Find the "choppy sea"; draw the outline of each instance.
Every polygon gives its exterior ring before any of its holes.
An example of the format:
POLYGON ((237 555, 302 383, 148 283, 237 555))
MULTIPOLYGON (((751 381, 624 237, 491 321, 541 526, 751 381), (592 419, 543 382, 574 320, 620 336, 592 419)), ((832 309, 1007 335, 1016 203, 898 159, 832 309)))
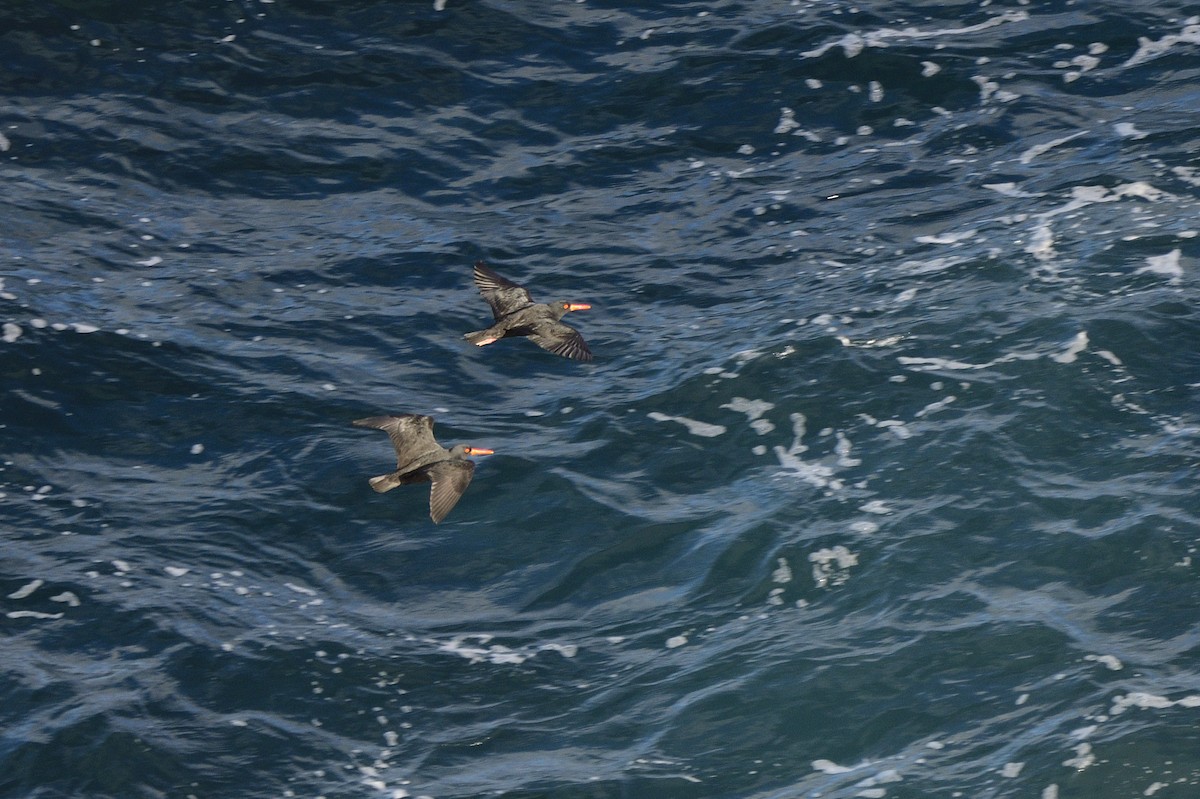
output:
POLYGON ((1182 2, 729 0, 627 4, 595 0, 185 0, 181 2, 17 1, 0 11, 0 520, 0 796, 7 797, 677 799, 1175 799, 1200 795, 1200 406, 1200 111, 1200 16, 1182 2), (435 527, 420 485, 377 496, 366 482, 396 463, 385 436, 349 425, 357 417, 404 412, 435 415, 440 441, 493 448, 454 513, 435 527), (570 317, 597 357, 581 365, 511 339, 475 349, 461 337, 491 320, 470 276, 479 258, 544 300, 567 297, 593 306, 570 317))

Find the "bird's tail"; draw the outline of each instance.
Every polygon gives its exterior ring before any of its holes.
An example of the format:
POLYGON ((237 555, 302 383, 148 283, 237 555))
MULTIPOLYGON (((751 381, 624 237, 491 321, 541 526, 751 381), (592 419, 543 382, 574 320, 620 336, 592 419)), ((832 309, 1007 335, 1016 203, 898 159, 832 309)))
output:
POLYGON ((370 486, 377 492, 384 493, 397 487, 403 483, 395 473, 384 474, 369 479, 370 486))
POLYGON ((497 339, 489 330, 482 330, 464 334, 464 338, 469 342, 477 346, 483 346, 491 343, 497 339))

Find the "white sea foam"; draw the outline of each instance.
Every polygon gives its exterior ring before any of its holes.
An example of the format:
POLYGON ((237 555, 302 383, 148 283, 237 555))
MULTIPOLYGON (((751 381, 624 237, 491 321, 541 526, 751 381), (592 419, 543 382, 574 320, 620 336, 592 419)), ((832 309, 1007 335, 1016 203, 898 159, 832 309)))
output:
POLYGON ((1026 149, 1017 160, 1022 164, 1029 164, 1035 159, 1055 148, 1088 134, 1089 130, 1082 130, 1040 144, 1034 145, 1026 149))
POLYGON ((812 50, 803 52, 801 56, 808 58, 820 57, 830 50, 840 46, 848 59, 861 53, 865 47, 887 47, 892 40, 903 41, 928 39, 944 37, 960 37, 966 34, 976 33, 1001 25, 1024 21, 1029 18, 1028 12, 1021 10, 1007 10, 981 23, 953 28, 938 28, 923 30, 912 26, 901 29, 887 28, 861 33, 850 33, 812 50))
POLYGON ((1069 767, 1082 771, 1095 764, 1096 758, 1092 751, 1092 745, 1085 742, 1079 744, 1074 747, 1075 757, 1063 761, 1063 765, 1069 767))
POLYGON ((837 545, 830 548, 824 548, 809 554, 808 559, 813 564, 812 575, 817 588, 824 588, 828 586, 844 584, 849 578, 849 569, 858 564, 858 555, 852 552, 842 545, 837 545))
POLYGON ((1086 350, 1089 340, 1086 331, 1080 331, 1069 343, 1066 349, 1061 353, 1050 356, 1052 360, 1064 364, 1072 363, 1076 361, 1079 354, 1086 350))
POLYGON ((885 769, 868 778, 857 784, 859 786, 869 786, 887 784, 903 781, 903 776, 895 769, 885 769))
POLYGON ((439 651, 457 655, 475 663, 508 664, 520 664, 542 652, 555 652, 566 658, 575 658, 579 648, 573 644, 548 643, 524 647, 517 649, 501 644, 492 643, 494 636, 490 634, 467 634, 454 637, 448 641, 429 641, 436 644, 439 651))
POLYGON ((18 600, 26 598, 39 589, 44 584, 44 580, 39 579, 35 579, 6 596, 9 598, 18 600))
POLYGON ((1123 664, 1116 656, 1110 655, 1087 655, 1084 660, 1094 661, 1100 663, 1110 670, 1116 671, 1123 669, 1123 664))
POLYGON ((915 413, 915 417, 920 418, 944 409, 957 400, 957 396, 949 395, 941 400, 929 404, 915 413))
POLYGON ((990 103, 993 99, 1000 102, 1010 102, 1019 99, 1020 95, 1013 92, 1001 89, 999 83, 982 75, 975 75, 970 79, 980 87, 980 102, 984 105, 990 103))
POLYGON ((6 343, 11 343, 19 339, 23 332, 22 328, 18 325, 10 322, 3 323, 1 340, 6 343))
POLYGON ((1189 695, 1173 701, 1166 697, 1144 692, 1131 692, 1126 694, 1115 697, 1109 710, 1109 716, 1120 715, 1130 708, 1153 709, 1164 709, 1176 706, 1192 708, 1193 707, 1200 707, 1200 695, 1189 695))
POLYGON ((851 772, 859 767, 848 767, 839 765, 827 759, 819 759, 812 761, 811 766, 814 770, 833 775, 851 772))
POLYGON ((1138 198, 1153 202, 1177 199, 1174 196, 1143 181, 1135 181, 1110 188, 1102 186, 1076 186, 1071 189, 1071 199, 1057 207, 1033 216, 1034 226, 1030 233, 1025 250, 1039 260, 1048 261, 1055 257, 1054 236, 1050 221, 1055 217, 1072 213, 1093 204, 1114 202, 1126 198, 1138 198))
POLYGON ((564 644, 550 643, 539 646, 539 651, 547 651, 556 652, 566 658, 574 658, 578 652, 578 646, 573 644, 564 644))
POLYGON ((1164 255, 1146 257, 1146 265, 1136 270, 1135 274, 1150 273, 1168 277, 1171 283, 1178 283, 1183 275, 1183 269, 1180 263, 1182 253, 1180 249, 1174 249, 1164 255))
POLYGON ((934 244, 944 245, 945 244, 955 244, 975 237, 978 233, 978 229, 970 229, 968 230, 942 234, 940 235, 924 235, 915 237, 915 241, 919 243, 934 244))
POLYGON ((777 558, 777 567, 773 572, 771 578, 773 582, 781 584, 789 583, 793 578, 793 574, 788 561, 784 558, 777 558))
POLYGON ((685 426, 689 433, 702 437, 715 437, 723 434, 727 431, 724 426, 712 424, 680 416, 673 416, 656 412, 649 412, 648 417, 656 421, 673 421, 685 426))
MULTIPOLYGON (((802 52, 801 56, 809 58, 820 57, 831 49, 840 46, 846 58, 852 58, 861 53, 865 46, 865 41, 862 36, 856 33, 849 33, 832 42, 826 44, 812 50, 802 52)), ((872 46, 884 46, 879 43, 872 46)))
POLYGON ((1017 198, 1025 198, 1042 196, 1041 192, 1026 192, 1017 188, 1017 184, 1012 182, 1006 182, 1004 183, 982 184, 983 188, 989 189, 1005 196, 1017 198))
POLYGON ((740 397, 734 397, 729 402, 722 405, 720 407, 729 409, 746 414, 750 420, 758 419, 766 412, 775 407, 773 403, 762 400, 753 400, 740 397))
POLYGON ((1181 31, 1176 34, 1168 34, 1157 40, 1152 40, 1143 36, 1138 38, 1139 46, 1137 51, 1121 67, 1128 68, 1159 57, 1174 47, 1181 44, 1200 44, 1200 17, 1190 17, 1181 31))
MULTIPOLYGON (((952 371, 985 370, 1001 364, 1019 361, 1036 360, 1046 356, 1042 353, 1030 352, 1012 352, 986 362, 972 363, 937 357, 898 356, 897 361, 915 371, 952 371)), ((1065 364, 1074 362, 1079 354, 1086 350, 1089 343, 1087 331, 1080 331, 1068 343, 1064 351, 1048 355, 1052 360, 1065 364)))
POLYGON ((789 415, 793 425, 793 443, 786 448, 776 444, 773 449, 781 466, 807 482, 819 488, 835 487, 831 479, 833 472, 832 468, 823 464, 807 462, 798 457, 809 449, 801 442, 806 433, 806 417, 801 413, 793 413, 789 415))
POLYGON ((995 361, 984 364, 975 364, 936 357, 923 357, 899 356, 897 359, 899 363, 913 368, 917 371, 944 370, 969 370, 984 369, 994 364, 995 361))
POLYGON ((1117 134, 1123 138, 1140 139, 1145 138, 1148 134, 1140 130, 1132 123, 1123 123, 1114 123, 1114 128, 1117 134))
POLYGON ((1192 186, 1200 186, 1200 171, 1197 167, 1181 166, 1175 166, 1170 170, 1176 177, 1192 186))
POLYGON ((835 446, 835 452, 837 456, 837 466, 847 468, 861 465, 862 461, 861 459, 851 457, 852 445, 848 438, 840 430, 836 434, 837 442, 835 446))
POLYGON ((760 436, 775 430, 775 425, 768 420, 760 418, 766 412, 774 408, 774 404, 763 400, 752 400, 740 397, 734 397, 731 401, 720 406, 720 407, 747 414, 751 426, 760 436))
POLYGON ((495 664, 517 664, 522 663, 527 659, 527 655, 517 652, 506 646, 496 644, 488 645, 493 636, 488 635, 472 635, 456 637, 450 641, 442 643, 439 647, 439 651, 455 654, 465 658, 474 663, 489 662, 495 664), (473 640, 479 641, 478 645, 471 645, 466 642, 473 640))
POLYGON ((912 433, 905 423, 899 420, 881 420, 876 425, 878 428, 887 430, 899 439, 907 439, 912 437, 912 433))
POLYGON ((845 336, 836 336, 837 340, 846 347, 869 349, 874 348, 883 348, 890 347, 905 340, 906 336, 899 334, 876 339, 852 340, 845 336))

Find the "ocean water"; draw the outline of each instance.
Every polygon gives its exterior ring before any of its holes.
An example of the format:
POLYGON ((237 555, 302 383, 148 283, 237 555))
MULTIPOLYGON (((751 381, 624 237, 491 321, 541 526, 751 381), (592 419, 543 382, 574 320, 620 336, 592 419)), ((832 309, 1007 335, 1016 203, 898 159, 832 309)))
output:
POLYGON ((1187 3, 809 1, 609 2, 219 0, 150 3, 12 2, 1 14, 0 482, 0 797, 381 797, 868 799, 1170 799, 1200 795, 1200 591, 1197 584, 1200 324, 1195 305, 1200 240, 1200 19, 1187 3), (433 414, 440 440, 490 447, 460 505, 435 527, 423 486, 376 495, 366 481, 395 463, 385 437, 349 422, 389 411, 433 414), (478 350, 460 337, 490 320, 469 275, 480 257, 545 301, 561 297, 593 304, 572 317, 597 357, 582 365, 512 340, 478 350))

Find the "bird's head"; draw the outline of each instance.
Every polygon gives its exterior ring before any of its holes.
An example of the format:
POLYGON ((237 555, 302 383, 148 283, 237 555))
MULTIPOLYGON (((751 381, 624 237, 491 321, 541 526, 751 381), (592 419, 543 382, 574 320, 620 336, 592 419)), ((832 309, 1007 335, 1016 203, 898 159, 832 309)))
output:
POLYGON ((451 450, 451 454, 457 457, 487 455, 494 454, 494 450, 485 448, 477 447, 461 444, 457 444, 451 450))
POLYGON ((557 316, 560 318, 567 313, 573 311, 587 310, 591 308, 591 304, 585 303, 573 302, 564 300, 554 302, 551 307, 553 308, 557 316))

